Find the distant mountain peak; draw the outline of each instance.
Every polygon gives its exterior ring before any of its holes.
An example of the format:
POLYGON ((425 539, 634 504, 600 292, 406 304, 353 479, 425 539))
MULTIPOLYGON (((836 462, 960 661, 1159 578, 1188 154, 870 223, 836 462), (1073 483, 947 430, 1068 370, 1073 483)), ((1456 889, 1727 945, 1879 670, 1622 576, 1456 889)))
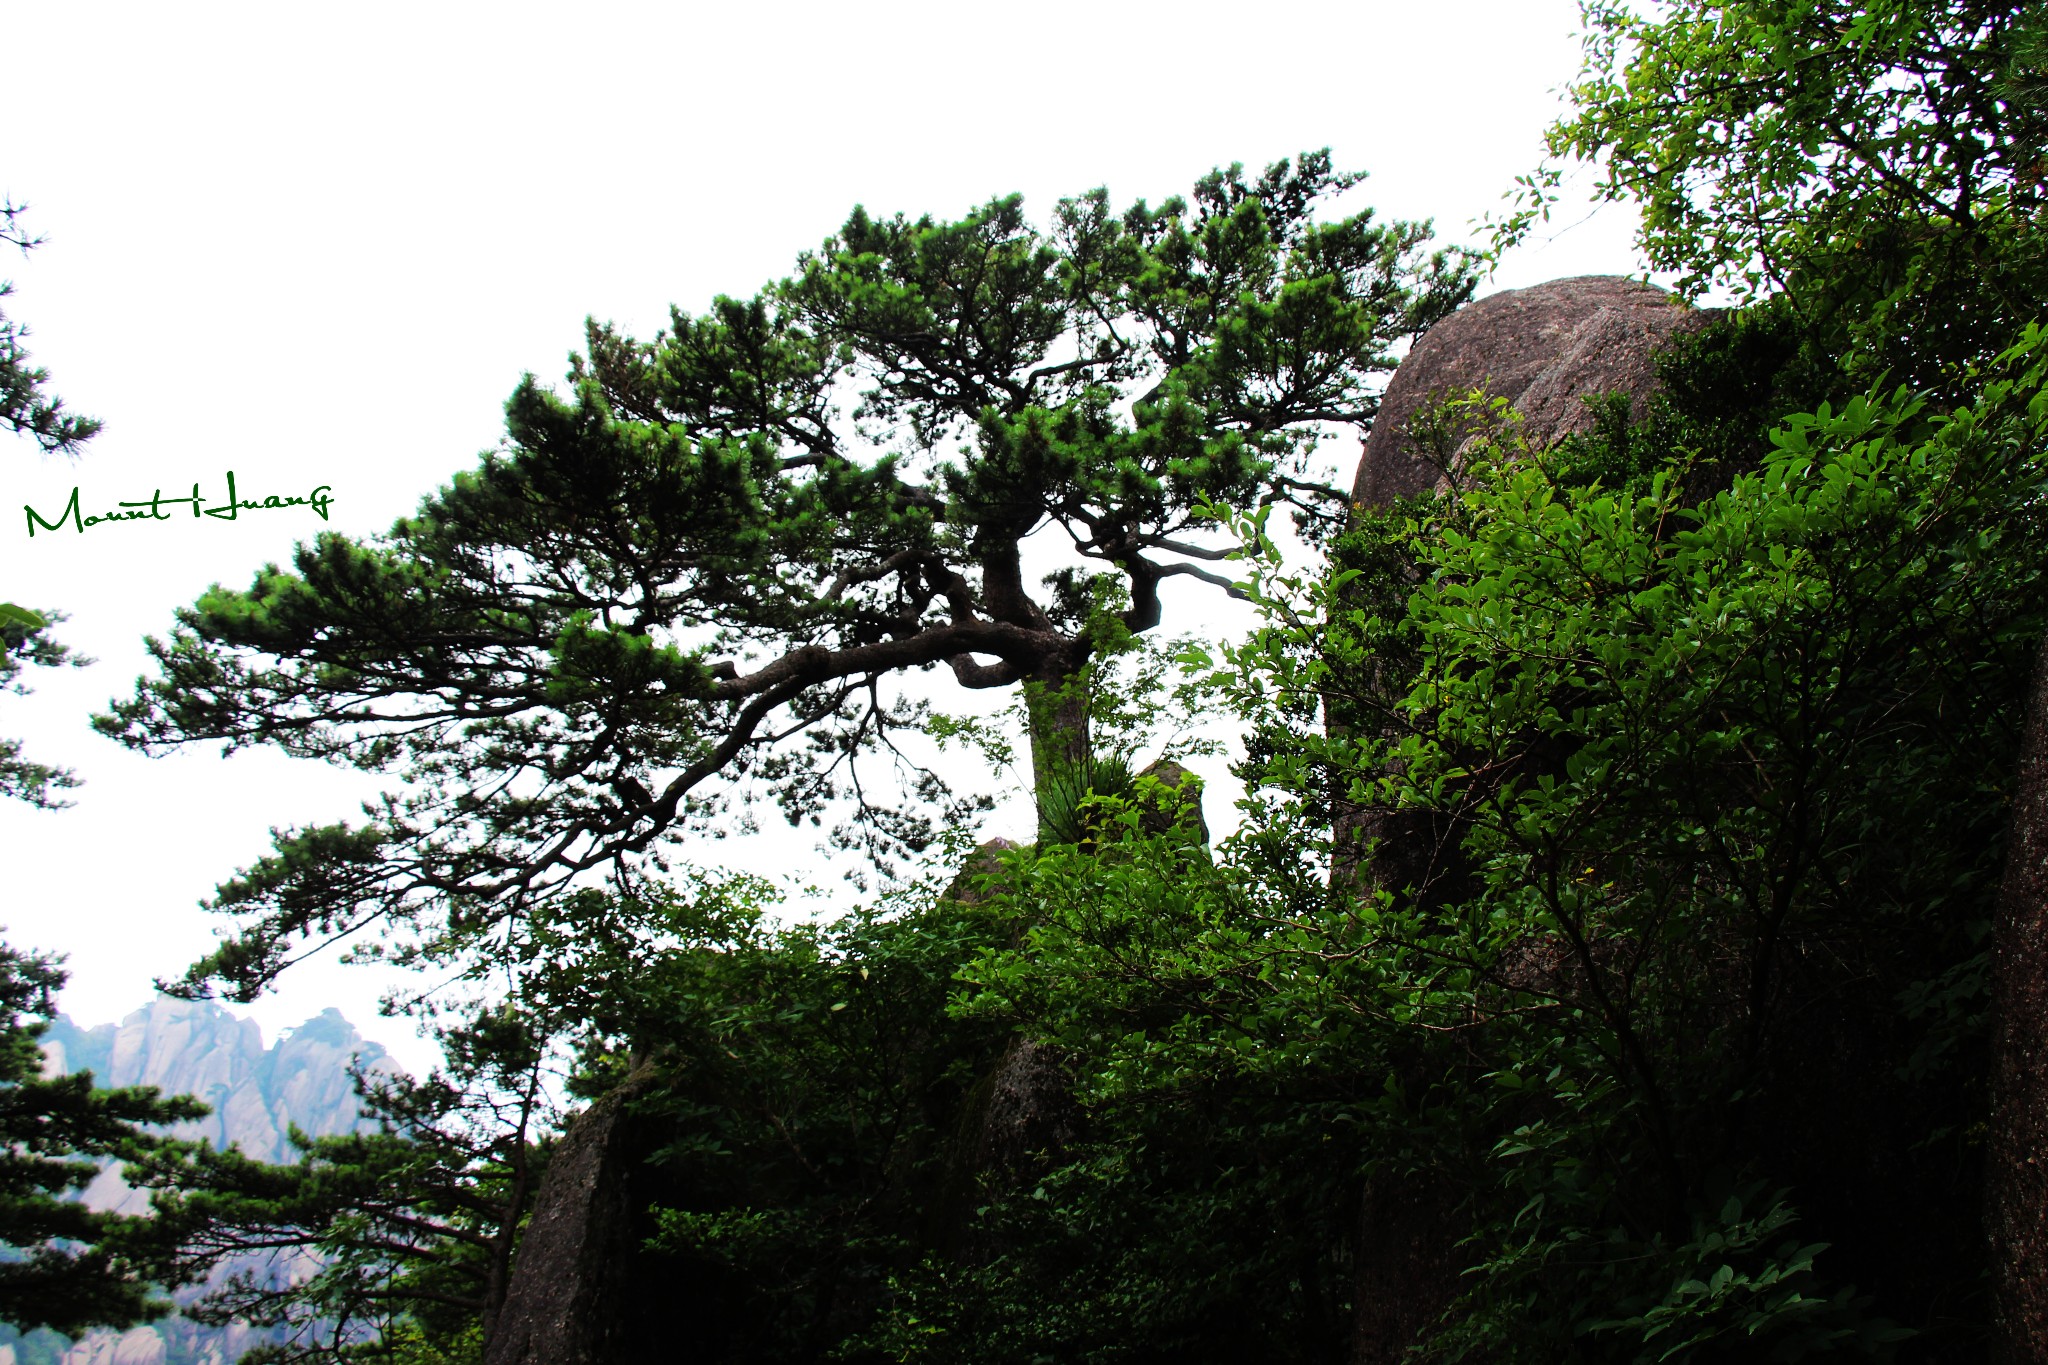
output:
MULTIPOLYGON (((41 1040, 49 1073, 92 1072, 101 1086, 153 1085, 168 1094, 192 1094, 214 1109, 208 1117, 176 1130, 272 1163, 296 1161, 288 1133, 294 1125, 312 1136, 334 1135, 374 1126, 362 1118, 351 1075, 352 1065, 371 1072, 396 1073, 400 1068, 381 1045, 365 1039, 337 1008, 328 1008, 294 1028, 286 1029, 266 1049, 258 1025, 211 1002, 191 1002, 160 996, 115 1024, 83 1028, 59 1015, 41 1040)), ((223 1365, 270 1337, 239 1322, 217 1329, 173 1319, 123 1332, 94 1331, 65 1348, 57 1365, 223 1365)), ((142 1214, 148 1207, 146 1196, 125 1186, 116 1167, 103 1170, 81 1196, 94 1207, 142 1214)), ((15 1345, 0 1343, 0 1365, 18 1365, 15 1345)))
POLYGON ((364 1038, 337 1008, 329 1007, 263 1046, 259 1026, 211 1001, 186 1001, 160 996, 115 1024, 84 1028, 59 1015, 42 1040, 47 1064, 52 1072, 92 1071, 101 1086, 151 1085, 168 1094, 190 1094, 211 1106, 214 1113, 180 1129, 182 1135, 204 1138, 217 1146, 238 1145, 246 1155, 273 1163, 296 1160, 288 1135, 293 1124, 316 1137, 364 1128, 350 1073, 352 1065, 371 1072, 397 1072, 398 1066, 383 1046, 364 1038))

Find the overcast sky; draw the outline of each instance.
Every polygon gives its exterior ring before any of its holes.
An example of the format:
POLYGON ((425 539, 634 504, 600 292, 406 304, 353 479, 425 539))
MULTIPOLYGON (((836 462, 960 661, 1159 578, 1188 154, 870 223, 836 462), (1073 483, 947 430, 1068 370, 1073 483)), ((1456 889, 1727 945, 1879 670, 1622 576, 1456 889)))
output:
MULTIPOLYGON (((70 955, 66 1010, 84 1024, 120 1018, 207 948, 215 924, 195 903, 268 846, 267 828, 344 818, 374 789, 362 778, 271 754, 136 756, 89 732, 86 718, 143 671, 141 640, 215 580, 237 586, 321 528, 373 535, 498 439, 501 404, 523 371, 558 379, 589 315, 647 334, 719 293, 750 294, 837 226, 849 208, 949 215, 1015 190, 1041 215, 1059 196, 1106 184, 1118 204, 1181 192, 1212 165, 1266 162, 1328 144, 1340 166, 1372 173, 1357 199, 1461 241, 1540 154, 1540 136, 1578 62, 1574 0, 1355 0, 1344 4, 956 3, 460 6, 11 5, 0 19, 0 84, 8 93, 0 182, 47 244, 0 267, 57 393, 107 426, 77 462, 42 458, 22 439, 0 448, 0 599, 71 612, 60 637, 100 661, 92 668, 33 678, 35 697, 0 697, 0 731, 87 780, 69 811, 0 806, 6 940, 70 955), (231 469, 242 497, 332 489, 331 523, 300 507, 225 522, 180 520, 27 538, 24 505, 50 516, 78 486, 87 512, 162 489, 221 497, 231 469)), ((1636 271, 1627 211, 1567 206, 1547 236, 1508 259, 1487 290, 1576 274, 1636 271)), ((431 1059, 404 1024, 372 1018, 382 978, 314 962, 253 1010, 268 1034, 334 1004, 417 1068, 431 1059)), ((773 832, 749 846, 709 846, 766 870, 818 867, 812 832, 773 832)))

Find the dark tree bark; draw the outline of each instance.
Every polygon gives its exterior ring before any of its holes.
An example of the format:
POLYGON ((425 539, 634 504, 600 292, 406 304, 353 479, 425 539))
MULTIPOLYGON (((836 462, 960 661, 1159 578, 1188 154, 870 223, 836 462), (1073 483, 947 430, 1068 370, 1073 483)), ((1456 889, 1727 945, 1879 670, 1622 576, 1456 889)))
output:
POLYGON ((1987 1223, 1994 1295, 1996 1359, 2006 1365, 2037 1365, 2048 1360, 2048 649, 2043 649, 2030 699, 2013 801, 2013 827, 1993 935, 1991 1112, 1986 1153, 1987 1223))
POLYGON ((1364 1195, 1357 1255, 1356 1294, 1349 1365, 1398 1365, 1455 1296, 1458 1279, 1453 1257, 1455 1233, 1444 1180, 1425 1173, 1413 1177, 1381 1176, 1370 1181, 1364 1195))

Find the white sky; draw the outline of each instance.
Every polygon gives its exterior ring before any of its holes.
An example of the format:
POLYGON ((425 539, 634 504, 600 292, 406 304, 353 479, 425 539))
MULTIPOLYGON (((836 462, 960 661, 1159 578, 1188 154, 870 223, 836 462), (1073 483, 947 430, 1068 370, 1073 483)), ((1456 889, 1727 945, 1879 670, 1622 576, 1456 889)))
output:
MULTIPOLYGON (((750 294, 838 225, 850 207, 952 216, 993 195, 1019 190, 1038 216, 1059 196, 1106 184, 1118 204, 1176 194, 1216 163, 1263 164, 1323 145, 1373 177, 1357 196, 1387 216, 1432 218, 1455 241, 1531 166, 1577 61, 1575 0, 1352 0, 1348 3, 1044 3, 1021 7, 881 1, 869 4, 481 6, 11 5, 0 18, 0 189, 33 207, 27 225, 48 240, 31 258, 0 261, 33 354, 70 405, 107 423, 77 463, 41 458, 26 440, 0 442, 0 598, 72 613, 60 635, 98 666, 34 678, 35 697, 0 697, 0 731, 87 780, 72 809, 53 813, 0 804, 7 941, 70 955, 66 1010, 84 1024, 119 1018, 208 948, 215 923, 195 902, 268 847, 267 828, 345 818, 372 789, 363 777, 263 753, 141 758, 90 732, 85 719, 143 670, 140 640, 215 580, 237 586, 322 526, 305 510, 25 536, 24 503, 50 516, 79 485, 86 511, 199 483, 214 498, 231 468, 243 497, 333 487, 333 530, 375 534, 498 439, 501 404, 523 371, 559 379, 588 314, 644 335, 717 293, 750 294)), ((1573 209, 1505 265, 1488 290, 1575 274, 1635 271, 1627 211, 1573 209)), ((376 974, 311 962, 252 1011, 270 1033, 333 1004, 416 1068, 432 1060, 404 1023, 375 1019, 376 974)), ((812 832, 784 830, 706 849, 768 871, 819 868, 812 832)))

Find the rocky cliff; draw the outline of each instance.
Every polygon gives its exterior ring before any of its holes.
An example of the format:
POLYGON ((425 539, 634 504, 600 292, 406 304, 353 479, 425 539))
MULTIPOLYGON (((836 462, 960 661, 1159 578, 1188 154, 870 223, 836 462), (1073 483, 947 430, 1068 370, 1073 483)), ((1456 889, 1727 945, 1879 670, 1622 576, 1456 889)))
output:
MULTIPOLYGON (((1427 332, 1395 371, 1361 453, 1352 499, 1360 507, 1379 507, 1444 486, 1443 456, 1458 457, 1457 442, 1482 428, 1449 433, 1452 448, 1431 452, 1415 438, 1410 424, 1440 402, 1478 390, 1509 402, 1522 421, 1520 434, 1535 450, 1594 427, 1596 416, 1586 399, 1624 394, 1638 420, 1660 386, 1655 360, 1662 347, 1708 323, 1712 316, 1649 284, 1614 276, 1584 276, 1498 293, 1460 308, 1427 332)), ((1424 1331, 1457 1291, 1455 1194, 1425 1176, 1370 1184, 1361 1200, 1350 1365, 1388 1365, 1408 1359, 1424 1331)), ((1403 889, 1442 875, 1445 832, 1420 813, 1372 808, 1339 801, 1335 805, 1333 883, 1403 889)))

